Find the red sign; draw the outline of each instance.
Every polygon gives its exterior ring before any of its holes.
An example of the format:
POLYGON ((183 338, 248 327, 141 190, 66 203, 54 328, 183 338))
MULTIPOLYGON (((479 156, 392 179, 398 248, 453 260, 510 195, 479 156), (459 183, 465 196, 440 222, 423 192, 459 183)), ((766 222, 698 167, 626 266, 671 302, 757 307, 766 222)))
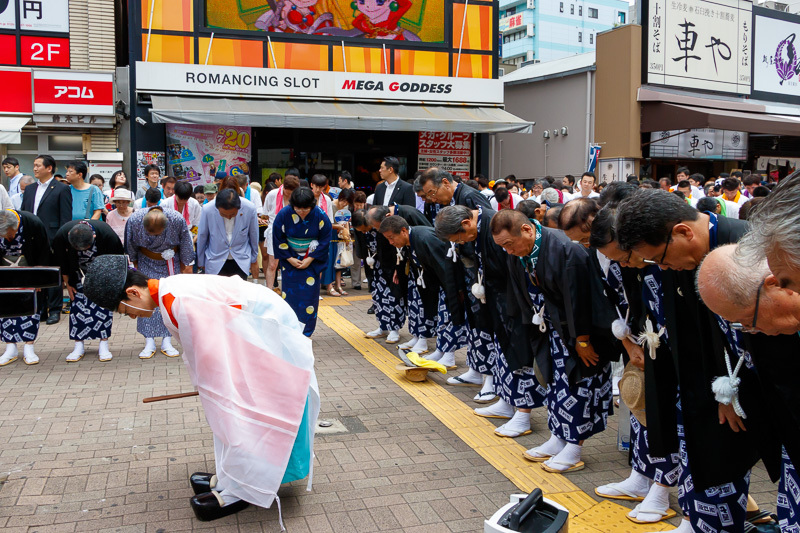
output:
POLYGON ((418 144, 418 168, 422 170, 432 167, 440 168, 463 178, 470 178, 470 173, 472 146, 472 134, 456 132, 420 132, 418 144))
POLYGON ((17 49, 16 44, 16 35, 0 35, 0 64, 9 65, 17 65, 16 52, 17 49))
POLYGON ((23 71, 11 70, 0 70, 0 78, 3 82, 0 86, 0 112, 28 114, 32 113, 31 84, 31 72, 28 70, 23 71))
POLYGON ((56 38, 33 36, 21 36, 21 64, 27 66, 50 67, 57 67, 70 68, 69 38, 56 38))
POLYGON ((511 28, 515 28, 521 26, 522 26, 523 22, 522 21, 522 14, 518 14, 511 17, 510 16, 509 23, 509 29, 511 28))
POLYGON ((76 113, 80 114, 113 115, 115 102, 113 80, 113 73, 90 73, 47 71, 34 71, 34 110, 38 113, 56 113, 65 114, 76 113))

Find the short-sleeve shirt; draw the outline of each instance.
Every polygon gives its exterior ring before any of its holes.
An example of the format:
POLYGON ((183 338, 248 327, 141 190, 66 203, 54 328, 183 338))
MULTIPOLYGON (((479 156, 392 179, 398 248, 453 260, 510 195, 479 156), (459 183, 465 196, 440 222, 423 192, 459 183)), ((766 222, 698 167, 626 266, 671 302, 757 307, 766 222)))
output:
POLYGON ((70 188, 72 195, 72 220, 78 220, 91 218, 95 210, 103 210, 105 203, 102 191, 97 187, 92 184, 89 188, 82 190, 78 190, 70 184, 70 188), (87 215, 87 208, 91 201, 91 207, 88 211, 88 218, 87 215))

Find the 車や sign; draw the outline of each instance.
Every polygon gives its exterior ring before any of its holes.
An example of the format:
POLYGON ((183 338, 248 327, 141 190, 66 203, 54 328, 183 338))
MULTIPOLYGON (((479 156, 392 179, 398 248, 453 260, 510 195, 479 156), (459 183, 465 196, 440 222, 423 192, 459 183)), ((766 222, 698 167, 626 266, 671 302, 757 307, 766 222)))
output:
POLYGON ((418 169, 423 170, 433 166, 446 171, 455 176, 459 176, 466 179, 470 177, 472 142, 472 133, 439 132, 420 132, 418 148, 418 169))
POLYGON ((646 32, 643 41, 647 83, 675 86, 680 88, 709 90, 739 94, 750 94, 752 51, 752 3, 748 0, 648 0, 644 6, 646 10, 646 32))

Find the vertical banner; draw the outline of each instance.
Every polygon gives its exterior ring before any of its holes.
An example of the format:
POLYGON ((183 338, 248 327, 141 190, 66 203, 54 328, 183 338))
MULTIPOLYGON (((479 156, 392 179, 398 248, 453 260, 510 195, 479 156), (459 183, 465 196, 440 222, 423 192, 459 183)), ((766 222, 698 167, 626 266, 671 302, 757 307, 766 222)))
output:
POLYGON ((418 144, 418 170, 424 170, 431 167, 435 167, 445 170, 451 174, 466 179, 470 179, 472 138, 472 133, 436 132, 420 132, 418 144))
POLYGON ((251 143, 252 135, 250 127, 173 124, 167 124, 167 146, 169 175, 182 180, 187 180, 197 185, 213 182, 215 173, 223 170, 228 175, 249 174, 249 163, 251 159, 251 143))
POLYGON ((150 164, 155 164, 159 166, 162 176, 165 175, 165 152, 139 151, 137 154, 137 170, 136 174, 137 178, 137 189, 143 186, 146 181, 144 174, 144 168, 150 164))
POLYGON ((587 171, 594 173, 596 170, 599 157, 601 150, 601 146, 597 145, 589 145, 589 155, 588 160, 587 171))

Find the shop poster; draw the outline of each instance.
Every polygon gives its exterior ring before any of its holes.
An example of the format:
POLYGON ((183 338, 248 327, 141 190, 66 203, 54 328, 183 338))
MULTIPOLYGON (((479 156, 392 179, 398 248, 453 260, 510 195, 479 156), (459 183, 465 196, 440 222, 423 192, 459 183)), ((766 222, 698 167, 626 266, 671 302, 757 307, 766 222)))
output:
POLYGON ((162 176, 165 175, 165 152, 141 151, 137 151, 137 169, 136 173, 137 179, 137 189, 143 187, 146 182, 146 179, 144 175, 144 168, 151 164, 155 164, 159 166, 162 176))
POLYGON ((424 170, 431 167, 435 167, 445 170, 451 174, 469 180, 471 173, 472 133, 446 132, 420 132, 418 148, 418 170, 424 170))
POLYGON ((200 185, 213 182, 215 173, 223 170, 229 176, 249 173, 248 163, 251 159, 251 127, 244 127, 201 125, 167 124, 167 147, 169 175, 181 180, 187 180, 195 185, 200 185))

